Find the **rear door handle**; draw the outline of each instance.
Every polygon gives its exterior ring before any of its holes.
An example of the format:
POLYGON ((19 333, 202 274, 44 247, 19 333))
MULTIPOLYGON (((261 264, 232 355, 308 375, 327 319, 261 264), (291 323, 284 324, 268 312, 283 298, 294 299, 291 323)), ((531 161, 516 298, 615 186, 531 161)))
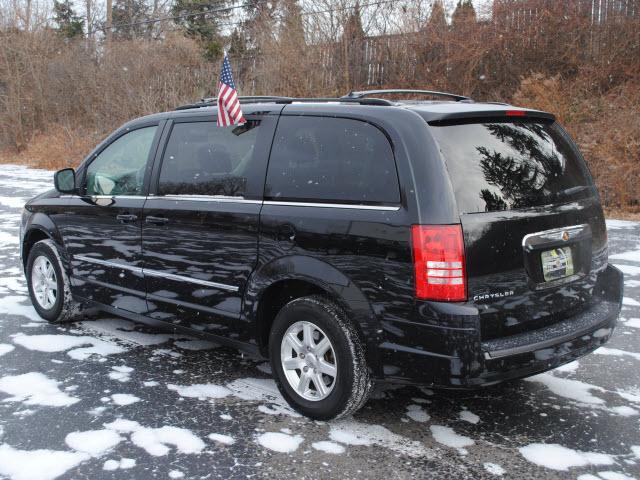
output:
POLYGON ((166 224, 169 220, 169 219, 164 217, 146 216, 145 221, 147 223, 148 223, 156 225, 162 225, 166 224))
POLYGON ((138 217, 136 215, 132 214, 120 214, 116 216, 117 220, 122 223, 128 223, 136 221, 138 217))

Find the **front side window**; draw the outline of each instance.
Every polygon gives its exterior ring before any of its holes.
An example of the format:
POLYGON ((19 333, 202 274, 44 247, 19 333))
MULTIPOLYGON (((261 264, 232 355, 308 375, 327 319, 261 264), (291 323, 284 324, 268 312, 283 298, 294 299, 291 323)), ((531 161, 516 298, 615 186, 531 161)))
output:
POLYGON ((228 128, 217 127, 215 122, 176 123, 173 127, 163 158, 159 181, 158 194, 164 195, 243 196, 246 192, 247 179, 251 174, 252 163, 256 141, 260 127, 260 121, 251 120, 242 125, 228 128))
POLYGON ((150 151, 157 128, 157 126, 151 126, 132 131, 118 138, 107 147, 88 165, 87 172, 86 191, 87 195, 141 195, 143 190, 145 170, 150 151))
POLYGON ((398 203, 400 199, 398 180, 392 148, 387 138, 381 130, 366 122, 350 119, 319 117, 291 117, 280 118, 269 162, 266 187, 266 197, 280 199, 354 203, 398 203))

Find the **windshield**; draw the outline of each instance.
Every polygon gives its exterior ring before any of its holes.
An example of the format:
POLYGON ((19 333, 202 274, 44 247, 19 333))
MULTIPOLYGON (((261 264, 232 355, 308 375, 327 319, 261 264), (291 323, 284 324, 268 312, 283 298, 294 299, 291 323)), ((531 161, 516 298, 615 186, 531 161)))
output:
POLYGON ((592 180, 579 154, 566 135, 555 123, 522 121, 508 121, 492 120, 482 122, 429 125, 445 161, 453 186, 460 213, 475 213, 525 208, 569 201, 593 194, 592 180))

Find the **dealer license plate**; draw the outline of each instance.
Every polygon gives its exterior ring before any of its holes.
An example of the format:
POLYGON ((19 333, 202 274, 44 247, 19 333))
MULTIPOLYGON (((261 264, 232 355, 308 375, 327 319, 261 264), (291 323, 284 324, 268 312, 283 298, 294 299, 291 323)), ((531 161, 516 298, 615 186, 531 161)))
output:
POLYGON ((542 252, 541 257, 542 267, 544 280, 548 282, 572 275, 574 274, 574 268, 571 247, 563 247, 542 252))

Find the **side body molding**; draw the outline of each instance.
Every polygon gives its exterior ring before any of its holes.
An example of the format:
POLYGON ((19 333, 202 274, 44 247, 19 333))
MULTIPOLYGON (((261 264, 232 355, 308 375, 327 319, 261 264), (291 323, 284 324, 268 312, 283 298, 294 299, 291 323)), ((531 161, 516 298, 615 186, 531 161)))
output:
POLYGON ((346 311, 366 340, 367 360, 375 375, 380 377, 382 370, 378 353, 378 346, 382 340, 380 323, 374 312, 370 303, 359 288, 347 277, 331 265, 316 258, 302 255, 291 255, 277 258, 257 268, 250 277, 245 292, 242 311, 242 318, 246 323, 247 330, 253 333, 251 341, 260 341, 254 334, 260 330, 258 323, 258 309, 266 290, 271 286, 279 282, 290 280, 304 281, 328 293, 331 298, 346 311))

